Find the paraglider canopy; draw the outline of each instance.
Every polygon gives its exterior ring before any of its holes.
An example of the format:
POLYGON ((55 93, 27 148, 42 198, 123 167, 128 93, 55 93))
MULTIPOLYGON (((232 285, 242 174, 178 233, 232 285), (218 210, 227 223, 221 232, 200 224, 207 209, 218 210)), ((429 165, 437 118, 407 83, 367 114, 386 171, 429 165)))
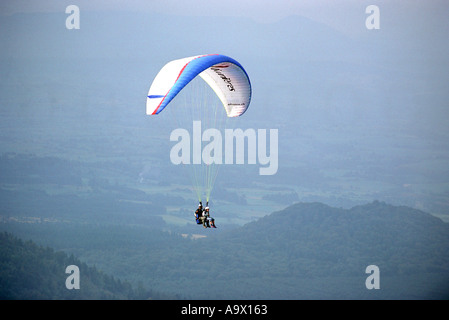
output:
POLYGON ((199 75, 212 89, 221 101, 226 111, 227 117, 236 117, 242 115, 247 109, 250 103, 251 97, 251 86, 249 78, 245 70, 238 62, 231 58, 224 55, 216 54, 209 54, 190 57, 171 61, 164 66, 159 72, 155 78, 149 90, 147 98, 146 111, 147 115, 155 115, 161 112, 186 85, 193 79, 199 75))

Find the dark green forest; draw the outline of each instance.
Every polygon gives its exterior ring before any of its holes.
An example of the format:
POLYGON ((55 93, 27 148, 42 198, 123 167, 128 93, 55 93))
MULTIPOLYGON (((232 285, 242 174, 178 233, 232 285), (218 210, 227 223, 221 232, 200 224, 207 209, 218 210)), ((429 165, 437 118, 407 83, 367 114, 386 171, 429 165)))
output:
POLYGON ((1 232, 0 237, 0 300, 71 300, 100 299, 104 300, 129 299, 172 299, 176 297, 165 295, 145 289, 141 286, 133 287, 128 281, 122 281, 100 271, 93 267, 89 266, 73 256, 61 251, 56 251, 49 247, 40 246, 30 240, 24 241, 7 232, 1 232), (65 283, 70 273, 65 274, 66 267, 71 265, 78 266, 81 276, 79 289, 67 289, 65 283))

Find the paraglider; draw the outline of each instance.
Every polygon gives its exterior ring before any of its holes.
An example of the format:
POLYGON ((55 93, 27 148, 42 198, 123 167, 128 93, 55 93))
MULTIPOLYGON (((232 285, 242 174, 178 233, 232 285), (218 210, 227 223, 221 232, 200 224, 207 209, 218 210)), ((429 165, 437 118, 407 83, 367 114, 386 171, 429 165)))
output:
POLYGON ((215 224, 215 219, 210 216, 209 206, 208 201, 205 208, 203 208, 201 200, 198 207, 194 214, 196 223, 198 224, 202 224, 204 228, 217 228, 215 224))
POLYGON ((209 54, 180 59, 169 62, 161 69, 155 78, 149 90, 147 98, 146 111, 147 115, 155 115, 160 113, 190 81, 199 76, 208 84, 218 97, 222 103, 226 111, 228 117, 232 117, 241 116, 248 108, 251 98, 251 86, 249 78, 246 72, 240 64, 232 58, 218 54, 209 54))
MULTIPOLYGON (((154 79, 148 92, 146 104, 146 115, 157 115, 167 108, 173 108, 171 104, 178 95, 185 93, 187 97, 183 100, 184 104, 176 109, 173 114, 177 121, 186 121, 193 123, 216 128, 226 123, 228 118, 238 117, 245 113, 249 106, 251 99, 251 85, 248 75, 242 65, 232 58, 219 54, 206 54, 179 59, 168 62, 158 73, 154 79), (191 83, 198 83, 199 80, 206 89, 198 89, 191 83)), ((204 195, 208 203, 218 171, 218 167, 215 161, 204 162, 190 165, 192 173, 192 182, 200 204, 195 213, 195 219, 198 224, 215 227, 214 219, 210 218, 209 207, 203 208, 201 200, 204 195)), ((193 153, 198 152, 193 146, 193 153)))

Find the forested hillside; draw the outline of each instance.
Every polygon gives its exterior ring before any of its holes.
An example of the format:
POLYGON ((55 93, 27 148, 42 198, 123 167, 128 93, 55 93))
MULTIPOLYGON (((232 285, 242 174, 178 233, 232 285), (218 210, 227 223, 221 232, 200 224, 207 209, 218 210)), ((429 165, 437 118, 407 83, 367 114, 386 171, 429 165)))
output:
MULTIPOLYGON (((438 218, 424 212, 407 207, 395 206, 376 201, 372 203, 347 209, 335 208, 319 203, 299 203, 230 231, 204 230, 201 226, 193 225, 182 230, 204 235, 205 239, 134 225, 97 225, 66 223, 41 223, 37 224, 10 222, 2 225, 23 238, 33 238, 38 242, 75 255, 85 262, 108 274, 131 283, 179 297, 196 299, 449 299, 449 225, 438 218), (366 267, 374 264, 380 269, 380 289, 368 290, 364 284, 367 278, 366 267)), ((65 265, 72 263, 66 260, 57 267, 63 280, 53 280, 62 284, 61 294, 56 290, 47 294, 54 298, 65 298, 64 280, 66 276, 63 272, 65 265)), ((106 298, 128 298, 130 295, 106 294, 100 289, 107 289, 105 284, 98 284, 97 290, 106 298)), ((33 278, 38 272, 32 267, 35 262, 25 264, 28 276, 33 278)), ((35 256, 41 265, 47 263, 44 254, 35 256)), ((20 263, 10 262, 20 270, 20 263)), ((44 271, 40 277, 52 276, 44 271)))
POLYGON ((117 279, 83 263, 72 255, 68 255, 63 252, 57 252, 50 248, 39 246, 30 240, 24 241, 4 231, 0 236, 0 300, 23 299, 31 300, 52 299, 144 299, 171 298, 144 289, 140 286, 135 290, 129 282, 124 282, 117 279), (66 274, 66 266, 76 265, 80 272, 79 289, 67 289, 65 280, 73 274, 69 270, 66 274))
MULTIPOLYGON (((190 250, 179 251, 171 250, 165 258, 171 274, 176 274, 188 284, 191 291, 197 288, 218 297, 280 299, 416 299, 440 299, 449 297, 449 225, 427 213, 407 207, 393 206, 376 201, 370 204, 355 207, 349 210, 330 207, 320 203, 299 203, 235 230, 212 239, 193 242, 190 250), (379 266, 381 277, 381 290, 368 290, 365 286, 366 275, 365 270, 368 265, 379 266)), ((166 285, 171 284, 171 279, 167 279, 166 285)))

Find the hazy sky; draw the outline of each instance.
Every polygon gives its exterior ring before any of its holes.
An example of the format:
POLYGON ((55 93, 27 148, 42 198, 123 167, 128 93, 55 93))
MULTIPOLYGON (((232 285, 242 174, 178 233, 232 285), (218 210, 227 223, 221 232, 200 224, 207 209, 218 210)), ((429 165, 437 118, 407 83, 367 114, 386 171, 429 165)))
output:
MULTIPOLYGON (((360 150, 360 161, 342 162, 341 168, 350 173, 372 171, 371 153, 379 152, 387 178, 400 161, 405 161, 401 168, 401 183, 408 184, 412 181, 422 181, 423 191, 429 182, 444 179, 447 166, 436 167, 431 170, 415 159, 431 159, 439 165, 447 158, 447 143, 449 45, 447 38, 449 31, 449 0, 259 0, 255 1, 179 0, 0 0, 0 18, 6 27, 0 30, 0 40, 4 42, 0 57, 14 58, 16 65, 3 64, 3 70, 9 70, 13 81, 4 88, 3 101, 9 101, 26 110, 33 108, 30 96, 39 95, 42 109, 52 106, 45 114, 56 121, 46 123, 42 130, 52 136, 59 125, 59 112, 56 106, 75 90, 78 94, 73 103, 79 105, 72 115, 86 120, 86 125, 95 124, 91 132, 96 132, 97 120, 110 121, 109 114, 104 117, 92 109, 94 105, 116 107, 114 117, 130 114, 128 107, 135 103, 132 113, 139 121, 144 110, 144 100, 151 81, 163 64, 171 59, 207 52, 221 52, 239 59, 251 75, 254 88, 253 107, 246 117, 259 127, 266 119, 285 130, 296 131, 296 119, 300 119, 305 134, 298 139, 283 139, 281 143, 297 146, 302 163, 316 163, 328 152, 337 160, 346 159, 346 154, 332 143, 338 141, 348 150, 360 150), (79 7, 82 21, 84 12, 97 11, 138 12, 145 25, 136 27, 133 13, 115 24, 116 15, 100 14, 90 29, 82 25, 80 34, 64 29, 65 8, 73 3, 79 7), (225 29, 230 22, 238 24, 241 19, 225 19, 230 16, 258 21, 244 25, 251 27, 241 32, 239 26, 229 29, 236 33, 215 37, 216 28, 211 28, 206 42, 198 37, 189 38, 189 31, 200 35, 216 18, 220 30, 225 29), (53 61, 42 77, 40 72, 46 68, 37 63, 41 57, 60 57, 59 61, 75 58, 103 58, 96 64, 88 65, 89 59, 77 59, 86 63, 83 68, 68 65, 66 71, 53 61), (62 16, 57 29, 50 23, 39 26, 48 16, 35 17, 30 24, 23 23, 27 16, 5 20, 5 16, 19 13, 57 13, 48 21, 55 22, 55 16, 62 16), (367 6, 376 4, 380 11, 380 30, 366 32, 367 6), (272 23, 290 16, 301 16, 329 26, 357 38, 352 39, 304 19, 290 19, 279 24, 272 23), (281 100, 289 116, 279 113, 270 118, 265 117, 266 111, 281 100), (329 137, 314 128, 326 128, 329 123, 331 129, 344 128, 340 136, 329 137), (415 158, 407 159, 402 155, 404 150, 425 150, 415 158), (180 32, 176 20, 192 24, 180 32), (22 95, 23 84, 29 85, 32 95, 22 95), (279 53, 283 54, 278 67, 271 67, 279 53), (192 21, 202 22, 201 17, 214 17, 194 26, 192 21), (142 67, 139 60, 144 58, 152 61, 142 67), (110 69, 111 58, 121 63, 110 69), (261 63, 269 64, 269 78, 261 63), (269 91, 273 88, 282 93, 276 97, 269 91), (403 134, 394 141, 390 132, 403 134), (103 77, 99 80, 94 73, 99 71, 103 77), (302 34, 291 26, 300 26, 302 34), (157 20, 157 14, 168 16, 157 20), (167 50, 154 50, 165 45, 167 50), (28 62, 20 58, 33 57, 28 62), (176 19, 187 15, 190 19, 176 19), (158 28, 162 20, 164 30, 158 28)), ((56 144, 50 138, 47 145, 36 145, 39 151, 56 144)), ((82 133, 77 121, 73 131, 74 137, 82 133)), ((379 192, 376 184, 366 194, 379 192)), ((446 199, 446 187, 437 190, 446 199)), ((30 111, 29 122, 38 123, 30 111)), ((84 152, 84 144, 80 143, 80 153, 84 152)), ((292 164, 296 161, 295 154, 291 154, 292 164)), ((5 133, 7 147, 11 141, 5 133)), ((334 174, 333 163, 329 172, 334 174)), ((92 14, 90 22, 98 15, 92 14)))
POLYGON ((120 11, 132 11, 191 16, 247 17, 260 22, 272 22, 293 15, 303 16, 316 21, 324 23, 334 28, 347 33, 355 33, 363 31, 364 22, 367 16, 365 10, 367 6, 373 4, 379 6, 381 18, 385 17, 385 21, 392 23, 408 24, 411 28, 420 25, 434 24, 444 25, 447 30, 447 15, 449 7, 449 1, 445 0, 315 0, 245 0, 229 0, 225 1, 209 0, 191 0, 187 1, 173 0, 94 0, 42 0, 38 1, 32 0, 1 0, 0 5, 0 14, 10 14, 22 12, 53 12, 64 11, 67 6, 71 4, 79 5, 80 11, 86 10, 105 11, 109 10, 120 11))

